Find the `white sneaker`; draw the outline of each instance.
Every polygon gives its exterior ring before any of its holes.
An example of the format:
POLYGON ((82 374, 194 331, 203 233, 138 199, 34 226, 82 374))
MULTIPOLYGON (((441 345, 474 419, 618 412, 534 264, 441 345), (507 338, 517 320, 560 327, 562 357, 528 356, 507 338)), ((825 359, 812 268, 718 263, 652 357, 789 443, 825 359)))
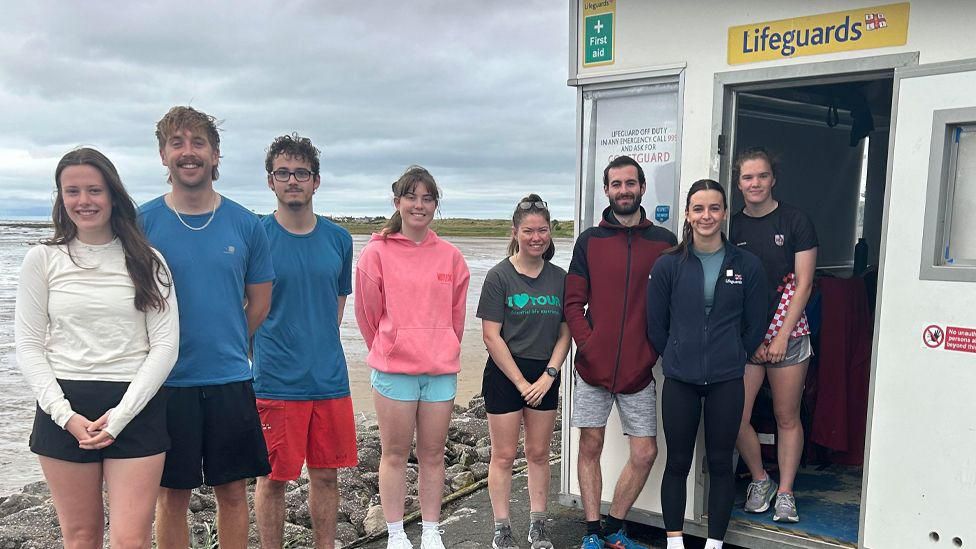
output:
POLYGON ((388 540, 387 549, 414 549, 405 532, 401 531, 389 535, 388 540))
POLYGON ((446 549, 441 539, 441 535, 442 531, 437 529, 426 529, 422 533, 420 549, 446 549))

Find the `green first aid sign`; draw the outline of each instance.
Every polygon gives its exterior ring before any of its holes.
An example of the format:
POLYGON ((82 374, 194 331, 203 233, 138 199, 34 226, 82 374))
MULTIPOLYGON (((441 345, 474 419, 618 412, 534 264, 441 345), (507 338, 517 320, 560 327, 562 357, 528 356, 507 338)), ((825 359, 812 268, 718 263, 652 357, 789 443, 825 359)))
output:
POLYGON ((603 13, 585 17, 584 48, 584 65, 601 64, 610 64, 614 62, 613 40, 614 13, 603 13))

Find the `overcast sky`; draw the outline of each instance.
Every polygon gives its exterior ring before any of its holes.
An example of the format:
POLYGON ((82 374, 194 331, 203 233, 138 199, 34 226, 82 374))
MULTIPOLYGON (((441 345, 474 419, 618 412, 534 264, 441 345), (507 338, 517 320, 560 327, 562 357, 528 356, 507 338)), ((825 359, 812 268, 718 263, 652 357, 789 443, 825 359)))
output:
POLYGON ((475 1, 313 1, 81 2, 34 1, 5 3, 0 25, 0 217, 49 214, 55 165, 65 152, 82 144, 97 147, 115 162, 131 194, 140 203, 168 191, 153 132, 156 121, 173 105, 189 104, 223 120, 221 174, 216 189, 259 213, 274 209, 274 196, 266 187, 263 162, 267 146, 275 136, 296 131, 311 138, 322 151, 322 187, 315 197, 317 213, 389 215, 391 182, 411 163, 427 167, 445 191, 440 210, 444 217, 507 217, 522 194, 533 190, 542 195, 558 218, 572 218, 574 171, 574 91, 567 86, 567 6, 564 0, 530 0, 514 3, 475 1))

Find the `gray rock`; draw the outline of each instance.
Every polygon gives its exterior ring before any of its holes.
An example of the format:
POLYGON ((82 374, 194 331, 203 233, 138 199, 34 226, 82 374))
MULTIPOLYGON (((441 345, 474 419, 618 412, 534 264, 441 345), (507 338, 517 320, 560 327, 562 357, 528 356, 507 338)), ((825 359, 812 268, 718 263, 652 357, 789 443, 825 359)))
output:
POLYGON ((478 456, 478 461, 482 463, 490 463, 491 451, 490 446, 486 446, 484 447, 480 447, 476 448, 476 452, 478 456))
POLYGON ((314 547, 314 533, 312 529, 293 524, 286 522, 284 526, 284 532, 283 539, 287 547, 299 547, 301 546, 314 547))
POLYGON ((456 475, 451 478, 451 487, 453 491, 457 491, 472 484, 476 481, 474 474, 469 471, 465 471, 456 475))
POLYGON ((41 505, 44 500, 36 496, 21 493, 19 494, 14 494, 4 499, 0 506, 0 517, 4 517, 35 506, 41 505))
POLYGON ((286 506, 286 522, 305 528, 312 528, 312 522, 309 508, 306 501, 296 506, 290 505, 286 506))
POLYGON ((381 505, 373 505, 368 510, 363 525, 364 530, 367 537, 385 532, 387 528, 385 518, 383 514, 383 510, 381 505))
POLYGON ((487 414, 484 403, 482 402, 471 407, 467 410, 466 415, 476 418, 483 419, 487 419, 487 414))
POLYGON ((336 529, 336 534, 335 538, 340 542, 335 546, 345 546, 357 540, 360 534, 357 528, 348 522, 338 522, 336 529))
POLYGON ((476 480, 480 481, 488 477, 488 465, 485 463, 479 462, 470 465, 469 469, 474 476, 476 480))
POLYGON ((359 448, 358 455, 358 468, 374 472, 378 470, 380 462, 381 452, 375 449, 369 447, 359 448))
POLYGON ((550 446, 550 454, 556 456, 561 455, 562 445, 562 436, 560 430, 554 431, 550 446))
POLYGON ((464 414, 467 410, 467 408, 459 404, 455 403, 453 407, 453 415, 460 415, 464 414))
POLYGON ((449 437, 451 440, 471 446, 475 445, 479 439, 489 436, 488 421, 484 419, 464 416, 452 419, 450 424, 449 437))
POLYGON ((475 449, 469 446, 465 446, 463 452, 459 455, 458 459, 458 463, 467 467, 470 467, 471 464, 476 463, 480 461, 479 455, 475 449))
POLYGON ((489 448, 491 444, 490 437, 482 437, 484 438, 479 438, 475 444, 476 449, 477 448, 489 448))
POLYGON ((51 497, 50 491, 49 487, 45 481, 36 481, 23 487, 22 493, 41 497, 46 499, 51 497))
POLYGON ((53 504, 48 503, 43 505, 32 506, 6 516, 0 519, 0 526, 19 526, 30 527, 31 530, 42 533, 54 527, 60 533, 59 525, 56 512, 53 504))
POLYGON ((468 470, 465 466, 459 464, 455 464, 450 466, 445 469, 445 477, 448 481, 455 476, 468 470))
POLYGON ((194 491, 191 494, 189 504, 189 508, 190 512, 195 513, 206 510, 216 510, 216 503, 214 497, 194 491))

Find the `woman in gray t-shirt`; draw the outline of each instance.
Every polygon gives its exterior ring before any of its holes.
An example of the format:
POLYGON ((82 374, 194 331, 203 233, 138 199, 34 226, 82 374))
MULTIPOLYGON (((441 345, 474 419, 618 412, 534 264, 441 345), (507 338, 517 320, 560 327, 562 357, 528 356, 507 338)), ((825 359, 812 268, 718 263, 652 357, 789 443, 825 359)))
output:
POLYGON ((538 195, 530 194, 521 200, 515 209, 509 255, 487 273, 476 314, 482 320, 483 338, 489 353, 483 381, 483 390, 491 437, 491 459, 489 467, 489 492, 495 520, 493 546, 500 548, 518 547, 512 535, 509 514, 512 468, 516 455, 521 425, 525 423, 525 453, 528 463, 530 506, 529 540, 533 549, 553 547, 545 530, 547 497, 549 486, 549 450, 558 406, 559 372, 570 347, 570 332, 563 316, 563 291, 566 271, 550 262, 554 252, 551 236, 551 221, 547 206, 538 195))

